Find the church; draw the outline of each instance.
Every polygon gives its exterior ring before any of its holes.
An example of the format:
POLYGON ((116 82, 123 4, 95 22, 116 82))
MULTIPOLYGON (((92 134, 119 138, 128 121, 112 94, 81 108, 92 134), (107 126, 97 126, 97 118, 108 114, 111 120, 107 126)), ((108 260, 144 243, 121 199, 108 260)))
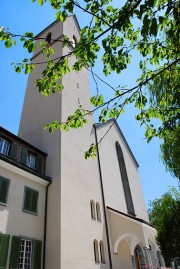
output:
MULTIPOLYGON (((43 128, 46 124, 56 120, 62 122, 66 120, 67 116, 73 113, 80 102, 87 110, 91 110, 89 78, 87 69, 83 68, 79 73, 73 71, 65 75, 62 79, 64 90, 46 97, 39 93, 35 86, 35 80, 41 77, 44 65, 40 64, 29 76, 19 128, 18 137, 0 126, 0 268, 10 269, 117 269, 163 268, 165 264, 155 240, 156 230, 149 222, 138 172, 138 164, 120 128, 115 120, 110 120, 104 124, 94 123, 93 116, 89 115, 87 119, 88 123, 81 128, 64 132, 56 131, 51 134, 43 128), (96 158, 84 159, 84 154, 91 144, 96 144, 104 137, 98 149, 96 158)), ((65 22, 55 21, 36 36, 46 40, 55 50, 54 58, 64 55, 74 50, 74 43, 78 41, 80 28, 75 15, 68 17, 65 22), (63 39, 66 34, 72 42, 72 46, 63 48, 57 40, 63 39)), ((44 56, 38 40, 37 48, 32 57, 32 63, 43 62, 44 56)), ((73 65, 74 56, 68 60, 73 65)))

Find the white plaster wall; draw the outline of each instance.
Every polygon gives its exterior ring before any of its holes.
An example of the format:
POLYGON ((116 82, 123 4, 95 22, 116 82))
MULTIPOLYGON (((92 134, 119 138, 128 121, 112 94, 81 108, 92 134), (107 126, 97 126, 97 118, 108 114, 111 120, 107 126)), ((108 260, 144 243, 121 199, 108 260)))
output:
POLYGON ((35 182, 25 176, 13 172, 4 168, 0 164, 0 176, 10 179, 10 184, 7 205, 0 205, 0 232, 7 234, 13 235, 31 237, 39 240, 43 240, 44 224, 45 195, 45 185, 35 182), (22 211, 23 206, 24 192, 24 188, 25 186, 33 189, 39 192, 38 201, 38 211, 37 215, 30 214, 22 211))
POLYGON ((113 269, 131 269, 132 267, 131 255, 129 249, 129 248, 125 240, 124 240, 119 244, 118 248, 118 252, 117 254, 113 254, 113 269))
MULTIPOLYGON (((102 268, 109 268, 105 229, 104 224, 103 209, 101 192, 97 159, 84 160, 84 153, 94 141, 93 118, 89 117, 88 119, 89 123, 82 128, 75 130, 71 130, 67 133, 62 132, 61 137, 61 233, 61 250, 62 268, 85 269, 99 268, 103 265, 94 263, 94 255, 93 242, 95 238, 97 241, 103 240, 106 254, 105 254, 107 263, 102 268), (92 199, 100 204, 102 219, 102 223, 91 219, 90 201, 92 199)), ((90 93, 88 73, 86 69, 84 69, 79 73, 73 72, 65 76, 62 83, 65 85, 65 89, 62 94, 62 120, 66 119, 67 115, 74 112, 78 105, 78 98, 84 109, 90 109, 90 105, 89 101, 90 97, 90 93)), ((68 33, 70 38, 74 35, 78 38, 78 33, 74 25, 73 16, 64 25, 64 34, 68 33)), ((73 58, 70 63, 73 64, 73 58)), ((69 50, 65 50, 64 54, 68 51, 69 50)))
MULTIPOLYGON (((100 156, 102 172, 103 182, 104 186, 105 194, 106 205, 123 212, 127 214, 127 210, 122 182, 118 161, 115 145, 115 142, 118 141, 122 149, 124 157, 129 183, 135 211, 136 216, 143 219, 148 221, 148 217, 147 212, 145 205, 144 198, 138 173, 136 165, 115 123, 100 144, 100 156)), ((112 123, 112 121, 101 127, 98 127, 97 131, 98 135, 98 140, 100 140, 107 131, 112 123)))

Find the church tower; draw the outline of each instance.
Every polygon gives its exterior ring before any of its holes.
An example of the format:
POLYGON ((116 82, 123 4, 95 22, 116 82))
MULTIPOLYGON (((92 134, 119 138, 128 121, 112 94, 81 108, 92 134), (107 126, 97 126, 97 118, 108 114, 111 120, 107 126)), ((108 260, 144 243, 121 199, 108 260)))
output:
MULTIPOLYGON (((46 174, 52 178, 52 183, 49 187, 48 192, 47 227, 46 254, 46 269, 74 268, 81 269, 93 269, 92 262, 94 258, 93 240, 96 239, 103 244, 103 251, 107 252, 106 237, 104 226, 104 219, 102 211, 102 200, 97 159, 84 160, 84 154, 91 144, 95 142, 92 116, 88 116, 88 123, 82 128, 65 132, 55 131, 52 135, 44 128, 45 124, 49 123, 55 120, 62 122, 77 109, 79 102, 86 109, 91 109, 90 104, 90 88, 89 83, 88 72, 84 67, 80 73, 73 71, 62 78, 62 82, 64 89, 61 94, 59 93, 52 94, 48 97, 42 96, 35 87, 35 80, 40 77, 44 67, 44 64, 37 64, 34 72, 29 77, 19 129, 19 136, 48 154, 46 165, 46 174), (99 221, 94 221, 91 215, 93 210, 91 201, 94 201, 99 211, 99 221)), ((79 26, 75 16, 69 16, 63 24, 57 20, 36 36, 36 37, 51 39, 50 44, 55 50, 54 58, 64 55, 73 50, 74 47, 62 48, 61 42, 53 40, 62 40, 64 35, 68 36, 70 40, 79 39, 79 26)), ((32 58, 33 63, 44 62, 44 57, 37 42, 37 48, 32 58)), ((108 254, 105 252, 106 260, 105 268, 109 268, 108 254)), ((72 56, 69 60, 71 65, 74 60, 72 56)))

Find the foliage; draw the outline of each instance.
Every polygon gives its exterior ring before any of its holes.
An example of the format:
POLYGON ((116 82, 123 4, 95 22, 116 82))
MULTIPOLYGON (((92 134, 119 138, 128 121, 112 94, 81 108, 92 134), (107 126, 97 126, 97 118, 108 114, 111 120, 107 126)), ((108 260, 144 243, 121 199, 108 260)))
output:
POLYGON ((176 188, 172 188, 167 192, 160 198, 154 200, 150 202, 150 207, 148 211, 149 213, 150 222, 156 227, 157 231, 157 242, 161 249, 162 254, 165 259, 166 265, 170 265, 170 262, 180 256, 180 213, 179 215, 180 209, 180 193, 176 188))
POLYGON ((180 136, 180 125, 178 125, 178 127, 176 129, 169 132, 169 135, 170 136, 166 137, 164 142, 161 146, 162 158, 166 166, 167 170, 169 170, 173 176, 178 178, 179 180, 180 178, 180 142, 179 144, 180 136))
MULTIPOLYGON (((103 64, 103 72, 106 77, 114 72, 120 74, 130 66, 135 51, 139 53, 139 68, 141 72, 140 77, 137 77, 136 84, 132 88, 117 87, 114 91, 114 96, 106 102, 97 85, 97 94, 90 99, 91 103, 94 108, 90 111, 85 110, 81 107, 77 108, 74 115, 69 116, 65 122, 59 122, 55 121, 46 126, 51 132, 57 129, 64 130, 81 127, 87 122, 86 117, 87 113, 92 113, 99 109, 99 122, 105 122, 111 118, 117 119, 123 112, 126 105, 133 103, 139 112, 136 118, 139 122, 145 126, 145 136, 149 142, 155 136, 168 141, 173 123, 179 121, 180 110, 179 105, 179 80, 178 76, 180 57, 179 58, 180 22, 180 2, 175 0, 136 0, 119 1, 119 7, 115 7, 111 0, 87 0, 81 1, 81 5, 73 0, 49 0, 51 6, 56 10, 56 20, 65 21, 68 15, 73 14, 75 7, 87 13, 90 19, 86 26, 81 29, 80 33, 80 37, 74 49, 67 54, 55 59, 53 57, 54 51, 45 40, 40 40, 40 44, 47 59, 47 63, 41 77, 36 80, 36 86, 41 93, 47 96, 52 93, 60 92, 64 89, 61 83, 61 78, 73 69, 78 72, 84 67, 89 68, 94 78, 98 78, 92 69, 95 65, 101 48, 102 55, 101 59, 103 64), (167 83, 168 78, 170 82, 166 90, 166 98, 163 97, 163 89, 158 100, 158 89, 156 85, 160 84, 163 78, 167 83), (69 58, 76 55, 76 60, 72 66, 69 65, 69 58), (154 125, 152 119, 158 119, 158 125, 154 125), (156 102, 152 102, 152 96, 155 96, 156 102), (170 42, 166 41, 170 38, 170 42)), ((23 44, 23 47, 30 53, 35 51, 37 37, 28 32, 23 35, 14 35, 5 29, 1 28, 0 35, 0 40, 4 42, 5 46, 9 48, 15 44, 15 39, 19 37, 23 44)), ((22 63, 14 64, 15 71, 29 73, 33 71, 36 66, 26 59, 22 63)), ((62 40, 58 40, 62 46, 71 46, 72 43, 66 35, 62 40)), ((86 157, 95 156, 96 145, 91 145, 90 150, 86 153, 86 157)), ((47 0, 32 0, 32 2, 38 2, 39 5, 43 5, 47 0)))

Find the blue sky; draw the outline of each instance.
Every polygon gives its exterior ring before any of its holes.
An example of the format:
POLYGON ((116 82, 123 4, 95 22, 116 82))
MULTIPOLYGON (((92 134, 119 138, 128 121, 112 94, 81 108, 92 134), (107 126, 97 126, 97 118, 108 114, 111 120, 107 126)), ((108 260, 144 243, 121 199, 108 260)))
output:
MULTIPOLYGON (((144 130, 134 118, 136 111, 132 107, 128 107, 125 113, 118 121, 121 129, 125 137, 139 164, 139 172, 146 203, 147 206, 149 200, 153 200, 155 198, 159 198, 162 194, 168 190, 169 186, 178 186, 178 181, 165 171, 165 167, 160 160, 159 140, 155 139, 148 144, 147 143, 144 137, 144 130)), ((13 69, 12 62, 20 62, 28 55, 18 42, 17 46, 10 49, 5 49, 3 44, 0 43, 0 71, 1 90, 0 121, 0 125, 16 135, 18 130, 21 113, 28 75, 20 74, 16 74, 13 69)), ((0 25, 10 29, 8 30, 15 34, 22 34, 29 30, 36 34, 42 30, 54 21, 54 17, 55 11, 47 4, 41 7, 36 3, 31 3, 31 0, 19 0, 13 1, 1 0, 1 12, 0 25)), ((120 77, 114 74, 109 78, 104 79, 115 87, 120 84, 132 86, 134 82, 135 76, 138 72, 138 69, 135 62, 129 70, 120 77)), ((77 17, 81 26, 85 25, 86 16, 82 13, 77 12, 77 17)), ((95 72, 101 76, 101 62, 98 60, 96 67, 95 72)), ((92 82, 92 89, 94 86, 92 82)), ((106 92, 107 98, 109 96, 106 92)))

